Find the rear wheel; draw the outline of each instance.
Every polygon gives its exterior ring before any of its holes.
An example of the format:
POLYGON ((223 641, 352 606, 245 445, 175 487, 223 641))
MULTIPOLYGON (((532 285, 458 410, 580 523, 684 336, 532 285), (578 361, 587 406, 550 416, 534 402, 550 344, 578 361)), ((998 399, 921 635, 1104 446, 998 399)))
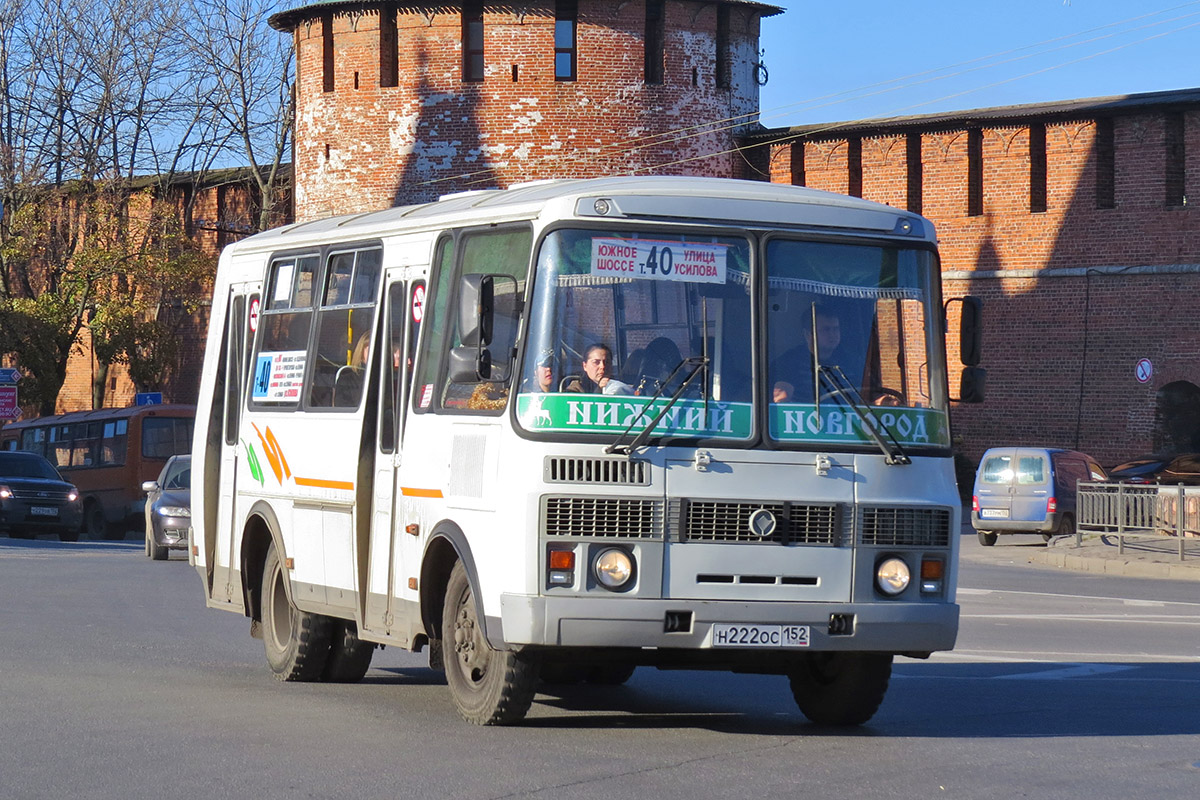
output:
POLYGON ((819 652, 808 654, 788 675, 793 696, 802 713, 816 724, 842 726, 863 724, 873 716, 884 698, 890 678, 892 662, 892 654, 841 652, 819 652))
POLYGON ((321 677, 324 682, 353 683, 360 681, 368 671, 376 645, 359 639, 354 621, 336 620, 332 624, 332 635, 329 655, 321 677))
POLYGON ((1054 535, 1071 537, 1074 536, 1076 531, 1074 519, 1071 515, 1064 515, 1060 522, 1057 530, 1052 534, 1043 534, 1043 538, 1048 543, 1054 535))
POLYGON ((301 611, 294 606, 287 595, 287 576, 274 544, 269 547, 263 574, 261 601, 262 630, 267 661, 276 678, 282 681, 315 681, 321 677, 330 653, 331 619, 325 616, 301 611))
POLYGON ((457 561, 450 575, 443 607, 442 633, 445 644, 444 654, 446 679, 457 710, 466 721, 481 725, 511 724, 520 721, 526 714, 535 694, 539 676, 539 665, 512 652, 494 650, 487 641, 478 617, 473 590, 462 563, 457 561))
POLYGON ((998 535, 995 531, 981 531, 983 530, 977 532, 979 543, 983 546, 995 546, 998 535))

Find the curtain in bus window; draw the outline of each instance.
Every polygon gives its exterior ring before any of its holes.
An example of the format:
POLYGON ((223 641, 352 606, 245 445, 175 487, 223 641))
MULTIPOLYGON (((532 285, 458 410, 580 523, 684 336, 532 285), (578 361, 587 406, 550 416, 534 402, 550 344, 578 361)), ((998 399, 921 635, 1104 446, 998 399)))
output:
POLYGON ((253 402, 267 404, 295 404, 299 402, 303 385, 312 314, 313 287, 319 260, 316 255, 279 259, 272 262, 268 279, 268 288, 259 320, 260 331, 257 348, 252 364, 251 398, 253 402))
POLYGON ((373 327, 383 251, 378 248, 333 253, 329 259, 323 296, 318 317, 315 356, 315 363, 311 372, 308 403, 310 407, 357 408, 363 393, 372 344, 373 327))

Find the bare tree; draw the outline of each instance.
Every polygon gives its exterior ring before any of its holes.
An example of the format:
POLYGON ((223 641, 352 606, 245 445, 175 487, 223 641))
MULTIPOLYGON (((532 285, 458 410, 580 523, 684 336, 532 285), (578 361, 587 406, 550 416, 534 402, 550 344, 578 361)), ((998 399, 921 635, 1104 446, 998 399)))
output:
POLYGON ((254 229, 263 230, 278 222, 279 203, 286 202, 284 166, 290 151, 290 137, 294 114, 294 54, 291 40, 270 28, 267 21, 276 3, 256 0, 191 0, 195 23, 190 29, 190 44, 194 55, 197 84, 212 87, 205 93, 212 117, 221 121, 220 129, 230 136, 228 144, 240 163, 248 163, 259 192, 259 214, 254 229))

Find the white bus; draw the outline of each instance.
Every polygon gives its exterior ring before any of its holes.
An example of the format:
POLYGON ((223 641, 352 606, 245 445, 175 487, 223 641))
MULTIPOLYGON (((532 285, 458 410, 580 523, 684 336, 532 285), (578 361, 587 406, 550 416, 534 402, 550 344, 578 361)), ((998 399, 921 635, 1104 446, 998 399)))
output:
MULTIPOLYGON (((864 201, 796 187, 728 180, 656 177, 547 182, 451 196, 434 203, 298 224, 247 238, 223 251, 216 280, 193 450, 192 561, 203 580, 208 605, 246 615, 279 679, 353 681, 365 675, 376 644, 428 651, 431 666, 443 670, 459 713, 474 724, 505 724, 524 718, 540 681, 623 682, 637 666, 786 674, 801 712, 821 724, 858 724, 870 718, 884 697, 894 654, 919 657, 954 647, 958 622, 955 587, 960 511, 951 451, 944 310, 933 226, 920 216, 864 201)), ((968 298, 962 314, 962 400, 980 397, 978 303, 968 298)))

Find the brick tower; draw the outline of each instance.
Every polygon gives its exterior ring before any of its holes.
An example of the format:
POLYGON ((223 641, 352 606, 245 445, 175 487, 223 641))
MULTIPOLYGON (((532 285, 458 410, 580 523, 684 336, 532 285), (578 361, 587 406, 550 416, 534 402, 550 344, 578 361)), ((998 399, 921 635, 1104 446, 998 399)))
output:
POLYGON ((295 143, 295 211, 297 220, 431 200, 443 194, 544 178, 653 173, 740 177, 744 163, 736 148, 736 136, 757 127, 759 80, 766 76, 759 63, 759 20, 782 9, 750 0, 534 0, 525 4, 469 1, 453 3, 389 2, 312 2, 272 16, 271 25, 294 36, 297 65, 295 143))

